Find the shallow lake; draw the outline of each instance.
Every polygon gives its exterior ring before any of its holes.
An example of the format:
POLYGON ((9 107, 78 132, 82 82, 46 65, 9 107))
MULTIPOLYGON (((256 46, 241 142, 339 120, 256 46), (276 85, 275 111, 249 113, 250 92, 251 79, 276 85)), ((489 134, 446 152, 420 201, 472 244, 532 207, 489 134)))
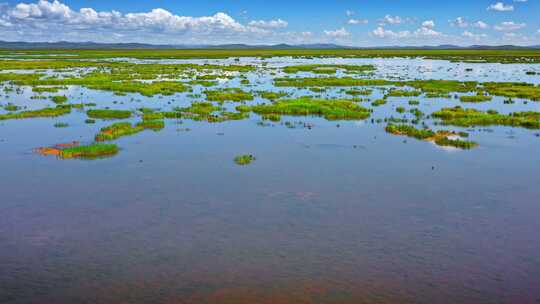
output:
MULTIPOLYGON (((85 124, 86 113, 78 110, 64 117, 0 121, 0 192, 0 303, 464 303, 538 303, 540 299, 540 131, 502 126, 467 128, 470 138, 480 145, 470 151, 439 147, 433 143, 385 133, 385 124, 370 120, 402 116, 394 110, 414 98, 420 102, 419 109, 428 113, 460 103, 455 99, 436 99, 421 97, 388 97, 388 103, 374 109, 371 119, 354 121, 329 121, 319 117, 283 117, 291 124, 262 122, 258 114, 244 120, 216 123, 188 120, 170 120, 160 132, 147 131, 115 141, 122 149, 115 157, 95 160, 61 160, 32 153, 33 148, 76 140, 87 143, 108 121, 85 124), (232 160, 239 154, 253 154, 257 159, 249 166, 239 166, 232 160), (54 128, 55 121, 69 123, 68 128, 54 128)), ((459 63, 418 59, 296 59, 283 57, 266 59, 164 61, 151 63, 187 63, 254 64, 262 68, 247 74, 248 91, 269 90, 290 92, 294 97, 310 94, 308 89, 273 88, 272 78, 285 75, 276 68, 303 63, 375 64, 376 72, 366 77, 392 79, 441 79, 540 83, 540 75, 526 75, 524 71, 540 71, 539 65, 459 63)), ((132 110, 143 107, 164 109, 191 104, 205 88, 195 85, 194 92, 148 98, 138 94, 119 95, 70 85, 59 93, 67 95, 73 102, 91 102, 103 107, 132 110)), ((540 111, 539 102, 516 99, 514 104, 505 104, 503 96, 486 103, 467 104, 467 108, 495 109, 504 114, 514 111, 540 111)), ((35 110, 49 101, 32 100, 32 88, 22 86, 18 92, 4 91, 1 100, 35 110)), ((346 97, 340 88, 329 88, 317 94, 324 98, 346 97)), ((217 87, 240 87, 240 78, 222 80, 217 87)), ((385 93, 376 87, 368 98, 377 99, 385 93)))

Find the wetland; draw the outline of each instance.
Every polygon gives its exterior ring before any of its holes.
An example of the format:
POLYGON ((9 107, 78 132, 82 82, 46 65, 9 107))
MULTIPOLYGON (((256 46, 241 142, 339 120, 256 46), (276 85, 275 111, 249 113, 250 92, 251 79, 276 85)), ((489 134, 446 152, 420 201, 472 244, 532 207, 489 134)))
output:
POLYGON ((3 198, 0 203, 0 303, 538 303, 540 299, 540 220, 540 51, 291 50, 56 50, 12 51, 0 51, 0 142, 3 198))

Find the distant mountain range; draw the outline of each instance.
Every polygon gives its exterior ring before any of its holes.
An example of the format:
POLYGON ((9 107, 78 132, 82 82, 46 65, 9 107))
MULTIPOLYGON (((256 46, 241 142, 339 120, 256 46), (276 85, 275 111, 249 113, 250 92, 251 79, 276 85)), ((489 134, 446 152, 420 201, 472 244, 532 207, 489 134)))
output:
POLYGON ((26 49, 274 49, 278 50, 283 49, 374 49, 419 49, 434 50, 457 49, 502 50, 527 49, 540 49, 540 45, 525 46, 505 45, 494 46, 482 45, 461 46, 453 45, 423 46, 394 46, 372 47, 355 47, 332 44, 304 44, 294 45, 286 44, 264 45, 233 44, 211 45, 188 45, 158 44, 130 43, 107 43, 85 42, 68 42, 64 41, 54 42, 16 42, 0 41, 0 49, 17 49, 21 50, 26 49))

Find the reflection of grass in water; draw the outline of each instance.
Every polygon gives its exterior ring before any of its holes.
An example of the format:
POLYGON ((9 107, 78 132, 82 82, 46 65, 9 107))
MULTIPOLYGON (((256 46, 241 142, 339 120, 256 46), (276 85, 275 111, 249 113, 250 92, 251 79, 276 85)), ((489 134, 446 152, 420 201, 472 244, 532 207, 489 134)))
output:
POLYGON ((64 128, 69 127, 69 124, 64 122, 58 122, 54 124, 54 127, 59 128, 64 128))

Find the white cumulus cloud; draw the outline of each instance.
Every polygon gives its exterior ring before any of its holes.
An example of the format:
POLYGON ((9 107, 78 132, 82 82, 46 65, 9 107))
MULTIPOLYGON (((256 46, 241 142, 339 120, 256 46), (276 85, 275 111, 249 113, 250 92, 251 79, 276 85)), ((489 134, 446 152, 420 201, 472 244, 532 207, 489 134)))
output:
POLYGON ((324 33, 328 37, 340 39, 349 37, 351 35, 346 29, 342 27, 342 28, 335 30, 325 30, 324 33))
POLYGON ((513 31, 521 29, 526 27, 526 24, 524 23, 516 23, 512 21, 506 21, 494 26, 494 29, 498 31, 513 31))
POLYGON ((370 22, 366 19, 349 19, 347 23, 352 25, 356 25, 367 24, 370 22))
POLYGON ((374 30, 370 33, 373 36, 379 38, 387 38, 391 39, 404 38, 410 37, 411 33, 408 31, 401 31, 397 32, 390 30, 388 30, 384 29, 381 25, 374 30))
POLYGON ((505 5, 505 4, 501 2, 497 2, 497 3, 491 5, 486 9, 489 10, 502 12, 511 11, 515 10, 513 5, 505 5))
POLYGON ((280 28, 284 28, 288 26, 288 22, 281 19, 277 19, 275 20, 271 20, 267 21, 263 20, 255 20, 248 23, 251 26, 262 28, 275 29, 280 28))

